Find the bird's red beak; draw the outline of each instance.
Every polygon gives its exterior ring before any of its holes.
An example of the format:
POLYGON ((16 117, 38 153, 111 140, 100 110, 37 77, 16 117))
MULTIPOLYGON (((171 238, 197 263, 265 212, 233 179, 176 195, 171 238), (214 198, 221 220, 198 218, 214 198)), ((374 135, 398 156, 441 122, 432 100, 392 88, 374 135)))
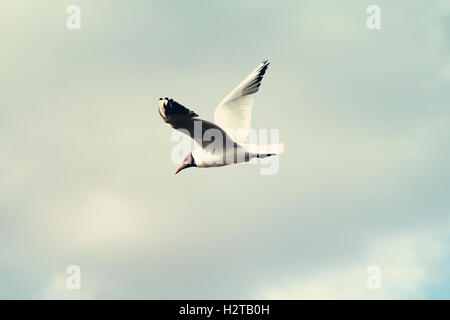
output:
POLYGON ((187 167, 187 165, 188 164, 184 163, 176 170, 175 175, 179 173, 181 171, 187 167))

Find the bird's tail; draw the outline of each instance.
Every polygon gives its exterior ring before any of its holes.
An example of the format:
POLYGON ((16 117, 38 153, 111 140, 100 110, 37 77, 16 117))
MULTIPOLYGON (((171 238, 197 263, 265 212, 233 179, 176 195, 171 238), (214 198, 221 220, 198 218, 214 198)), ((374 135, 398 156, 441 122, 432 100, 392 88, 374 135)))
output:
POLYGON ((258 158, 263 158, 283 153, 284 151, 284 144, 282 143, 277 143, 279 144, 258 145, 247 145, 245 146, 247 150, 251 153, 256 154, 257 159, 258 158))

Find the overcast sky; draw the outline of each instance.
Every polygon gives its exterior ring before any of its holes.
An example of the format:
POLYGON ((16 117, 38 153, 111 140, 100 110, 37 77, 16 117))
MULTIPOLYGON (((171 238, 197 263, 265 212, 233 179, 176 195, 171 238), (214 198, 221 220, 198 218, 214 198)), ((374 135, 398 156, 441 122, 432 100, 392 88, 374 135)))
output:
POLYGON ((450 125, 450 6, 448 1, 176 1, 29 1, 3 0, 0 15, 0 298, 152 298, 192 299, 241 298, 365 298, 450 298, 450 196, 450 125), (271 62, 254 105, 252 127, 278 130, 287 150, 279 159, 280 173, 262 177, 257 166, 249 164, 212 169, 190 168, 174 176, 177 165, 171 162, 172 130, 161 121, 156 104, 157 98, 170 96, 210 121, 217 103, 265 58, 271 62), (66 267, 79 264, 82 274, 81 291, 66 289, 66 267), (366 29, 366 7, 376 3, 381 9, 381 30, 366 29), (81 7, 81 30, 68 30, 66 8, 72 3, 81 7), (378 265, 381 271, 381 290, 366 288, 367 266, 378 265))

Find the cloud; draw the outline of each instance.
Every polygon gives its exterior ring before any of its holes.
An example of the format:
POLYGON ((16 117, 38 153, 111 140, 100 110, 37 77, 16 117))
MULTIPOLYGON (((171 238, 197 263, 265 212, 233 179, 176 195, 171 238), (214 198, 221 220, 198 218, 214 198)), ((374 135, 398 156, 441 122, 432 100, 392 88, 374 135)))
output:
POLYGON ((375 239, 362 256, 353 257, 351 261, 341 264, 332 263, 311 274, 304 275, 300 274, 291 274, 284 277, 285 285, 262 289, 261 298, 266 299, 422 299, 426 298, 425 292, 430 283, 440 282, 446 273, 436 272, 437 266, 448 258, 449 252, 445 237, 449 229, 445 229, 441 227, 439 233, 425 229, 396 234, 375 239), (368 290, 366 283, 368 277, 367 268, 372 265, 377 265, 381 271, 381 289, 368 290))
POLYGON ((449 151, 448 66, 448 1, 433 2, 409 1, 407 5, 382 0, 382 31, 370 33, 365 26, 366 7, 357 1, 337 5, 333 2, 293 1, 281 6, 275 2, 173 4, 138 1, 127 4, 79 1, 82 11, 82 29, 78 34, 65 29, 65 3, 53 6, 9 3, 1 13, 0 26, 13 31, 5 38, 0 63, 1 104, 0 133, 3 138, 0 159, 0 278, 1 297, 72 297, 65 288, 65 266, 78 263, 83 269, 83 291, 79 297, 114 298, 181 298, 328 297, 428 297, 424 287, 435 280, 433 274, 442 267, 447 231, 438 227, 448 219, 449 151), (271 177, 259 176, 259 167, 245 165, 213 169, 189 169, 174 178, 175 165, 171 161, 171 130, 160 121, 155 102, 161 95, 176 98, 206 119, 212 119, 215 105, 265 57, 272 63, 255 100, 252 125, 256 128, 278 128, 287 151, 280 157, 280 173, 271 177), (383 290, 369 293, 364 285, 368 264, 379 264, 383 273, 383 290))

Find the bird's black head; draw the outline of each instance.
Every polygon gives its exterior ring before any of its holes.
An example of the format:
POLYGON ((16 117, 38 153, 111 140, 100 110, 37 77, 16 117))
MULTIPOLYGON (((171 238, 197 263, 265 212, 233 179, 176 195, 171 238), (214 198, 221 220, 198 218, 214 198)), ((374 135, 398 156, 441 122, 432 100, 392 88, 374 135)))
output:
POLYGON ((181 171, 182 170, 191 167, 195 167, 197 166, 191 152, 185 158, 182 164, 177 170, 175 173, 175 175, 181 171))

